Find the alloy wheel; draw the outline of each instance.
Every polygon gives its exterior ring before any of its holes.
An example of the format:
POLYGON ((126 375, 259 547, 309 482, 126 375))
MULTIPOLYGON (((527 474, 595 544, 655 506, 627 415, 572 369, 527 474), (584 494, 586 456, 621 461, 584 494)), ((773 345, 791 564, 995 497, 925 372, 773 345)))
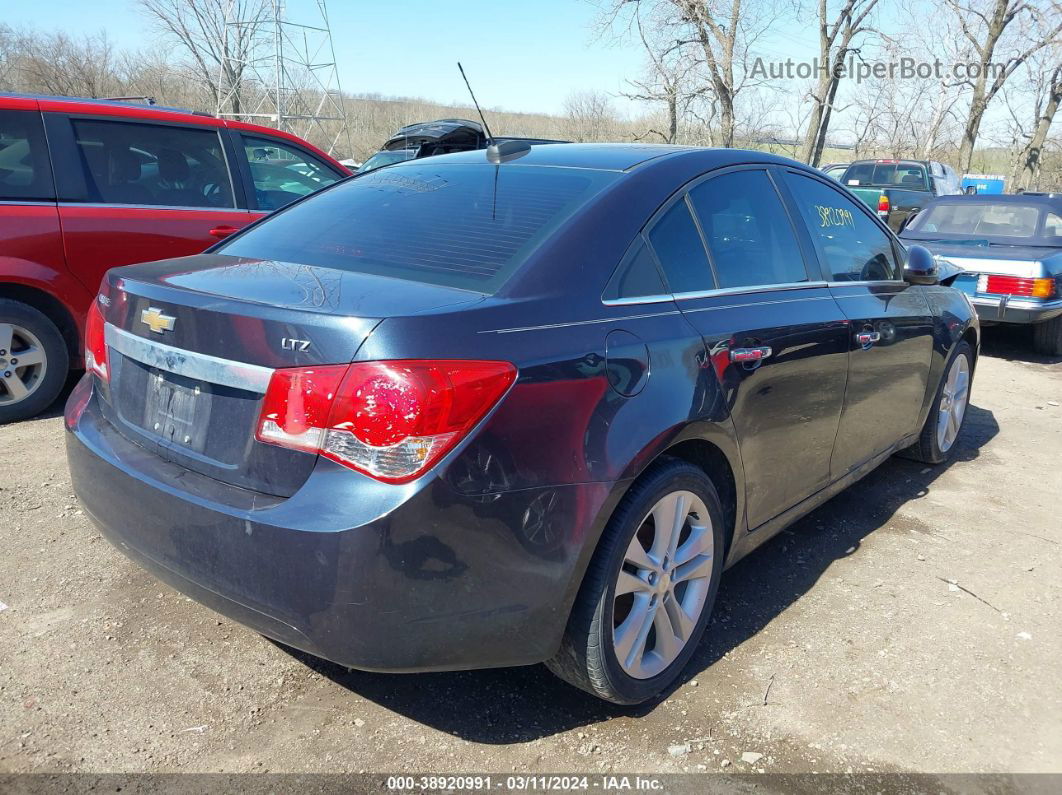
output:
POLYGON ((943 386, 939 405, 937 429, 937 443, 941 453, 946 453, 953 445, 960 430, 968 402, 970 379, 969 362, 966 356, 958 354, 952 362, 943 386))
POLYGON ((0 406, 13 405, 26 399, 38 389, 43 381, 47 370, 47 360, 42 343, 33 333, 18 325, 10 323, 0 323, 0 406))
POLYGON ((682 490, 669 493, 657 502, 644 519, 630 541, 615 582, 613 612, 613 645, 620 667, 632 678, 648 679, 661 673, 677 658, 696 629, 709 593, 713 571, 714 537, 710 514, 702 499, 692 492, 682 490))

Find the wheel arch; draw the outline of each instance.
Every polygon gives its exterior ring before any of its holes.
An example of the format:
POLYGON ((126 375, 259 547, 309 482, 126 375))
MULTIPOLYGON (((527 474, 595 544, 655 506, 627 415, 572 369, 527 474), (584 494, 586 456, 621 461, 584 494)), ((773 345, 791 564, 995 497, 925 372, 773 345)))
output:
POLYGON ((38 287, 19 283, 5 282, 0 284, 0 298, 21 302, 39 311, 55 323, 66 343, 72 369, 76 369, 81 357, 81 333, 79 325, 65 304, 49 292, 38 287))
POLYGON ((738 504, 737 480, 730 461, 722 449, 712 442, 702 438, 691 438, 677 443, 664 450, 653 459, 653 463, 663 458, 677 458, 700 468, 711 480, 719 495, 726 525, 724 529, 725 544, 724 557, 730 553, 737 530, 738 504))

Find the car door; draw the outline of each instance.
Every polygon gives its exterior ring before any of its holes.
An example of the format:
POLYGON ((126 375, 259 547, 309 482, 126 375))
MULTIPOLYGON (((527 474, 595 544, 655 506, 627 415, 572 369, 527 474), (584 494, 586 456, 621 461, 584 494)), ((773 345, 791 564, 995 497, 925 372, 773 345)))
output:
POLYGON ((851 327, 846 347, 849 352, 848 379, 830 474, 835 480, 919 430, 919 415, 925 398, 931 360, 933 323, 932 312, 921 288, 901 280, 900 245, 862 206, 824 180, 802 172, 787 170, 786 179, 792 199, 814 242, 830 293, 835 297, 851 327))
POLYGON ((0 280, 32 283, 51 282, 57 293, 61 293, 60 276, 65 269, 57 207, 45 135, 40 114, 32 100, 9 100, 14 108, 0 110, 0 265, 0 280))
POLYGON ((268 135, 234 132, 240 168, 249 189, 250 207, 264 213, 278 209, 293 201, 330 185, 348 176, 336 170, 333 166, 292 142, 268 135))
POLYGON ((112 117, 83 116, 48 113, 46 119, 59 193, 59 211, 67 260, 73 273, 94 292, 107 269, 118 265, 196 254, 255 220, 245 207, 242 187, 235 189, 228 163, 231 157, 216 126, 179 124, 112 117))
POLYGON ((847 322, 822 280, 809 275, 810 244, 801 241, 766 168, 738 168, 714 174, 695 184, 664 209, 646 235, 667 277, 668 285, 682 313, 700 333, 708 353, 708 363, 719 379, 738 438, 746 481, 747 523, 752 530, 828 484, 831 452, 838 425, 847 370, 847 322))

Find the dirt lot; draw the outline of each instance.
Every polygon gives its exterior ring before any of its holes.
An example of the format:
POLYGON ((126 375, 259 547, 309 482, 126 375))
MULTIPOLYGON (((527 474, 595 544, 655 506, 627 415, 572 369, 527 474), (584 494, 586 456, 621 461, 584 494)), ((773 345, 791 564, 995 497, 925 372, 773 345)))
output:
POLYGON ((551 771, 555 772, 804 771, 1062 771, 1062 519, 1062 365, 1026 354, 1021 333, 988 332, 956 461, 942 469, 894 459, 735 567, 724 580, 713 625, 683 684, 661 703, 637 710, 611 708, 557 682, 542 668, 410 676, 368 675, 288 652, 153 581, 103 541, 77 507, 66 473, 59 411, 0 431, 0 669, 0 771, 551 771), (741 761, 745 752, 764 755, 754 763, 741 761))

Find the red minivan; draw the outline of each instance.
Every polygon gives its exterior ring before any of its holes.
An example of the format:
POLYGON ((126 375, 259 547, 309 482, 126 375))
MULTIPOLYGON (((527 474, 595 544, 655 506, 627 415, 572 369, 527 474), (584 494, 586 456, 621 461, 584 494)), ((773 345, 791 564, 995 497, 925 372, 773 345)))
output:
POLYGON ((351 174, 341 163, 297 137, 281 131, 186 111, 112 101, 36 96, 0 95, 0 424, 35 415, 56 400, 72 368, 80 368, 85 314, 105 271, 111 267, 197 253, 267 213, 351 174))

